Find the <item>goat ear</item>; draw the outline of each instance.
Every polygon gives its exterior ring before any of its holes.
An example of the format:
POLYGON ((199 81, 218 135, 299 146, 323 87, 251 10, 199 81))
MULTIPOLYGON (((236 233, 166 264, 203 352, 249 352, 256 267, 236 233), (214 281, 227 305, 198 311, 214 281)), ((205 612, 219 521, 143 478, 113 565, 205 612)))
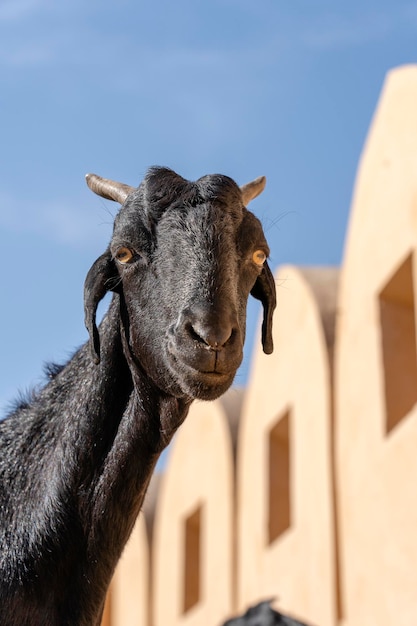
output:
POLYGON ((243 202, 245 206, 252 200, 258 196, 264 189, 266 184, 266 176, 260 176, 254 180, 240 187, 242 195, 243 202))
POLYGON ((263 307, 262 340, 263 350, 265 354, 271 354, 273 351, 273 344, 272 329, 273 315, 276 305, 276 297, 275 280, 267 262, 265 262, 263 269, 254 286, 251 291, 252 296, 261 301, 263 307))
POLYGON ((107 292, 112 289, 111 283, 115 276, 115 267, 109 250, 108 250, 96 260, 90 269, 86 277, 84 285, 84 303, 85 325, 88 331, 90 348, 93 360, 97 365, 100 361, 100 343, 99 334, 96 323, 96 313, 98 305, 101 300, 107 292))

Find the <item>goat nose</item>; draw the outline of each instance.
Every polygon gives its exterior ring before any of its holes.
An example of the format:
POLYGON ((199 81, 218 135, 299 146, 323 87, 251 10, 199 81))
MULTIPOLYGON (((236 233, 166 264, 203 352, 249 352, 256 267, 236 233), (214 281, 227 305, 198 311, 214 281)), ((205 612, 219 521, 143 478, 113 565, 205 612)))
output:
POLYGON ((218 350, 225 346, 236 332, 237 329, 236 316, 221 312, 214 312, 200 307, 192 310, 188 310, 184 317, 184 330, 193 338, 206 345, 213 350, 218 350))
POLYGON ((193 335, 212 349, 220 349, 228 342, 232 335, 233 329, 231 325, 225 323, 213 325, 205 323, 203 320, 196 320, 189 326, 191 326, 190 330, 193 335))

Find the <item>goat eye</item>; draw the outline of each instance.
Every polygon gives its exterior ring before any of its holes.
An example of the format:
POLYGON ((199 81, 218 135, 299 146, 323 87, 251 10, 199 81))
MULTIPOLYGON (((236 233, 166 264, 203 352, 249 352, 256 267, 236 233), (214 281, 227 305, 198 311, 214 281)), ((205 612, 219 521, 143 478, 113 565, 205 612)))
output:
POLYGON ((252 259, 255 264, 259 267, 262 267, 265 262, 267 257, 265 253, 261 250, 256 250, 253 254, 252 259))
POLYGON ((125 264, 129 263, 132 259, 134 255, 132 251, 129 248, 125 247, 121 247, 117 252, 115 256, 116 256, 116 258, 120 263, 125 264))

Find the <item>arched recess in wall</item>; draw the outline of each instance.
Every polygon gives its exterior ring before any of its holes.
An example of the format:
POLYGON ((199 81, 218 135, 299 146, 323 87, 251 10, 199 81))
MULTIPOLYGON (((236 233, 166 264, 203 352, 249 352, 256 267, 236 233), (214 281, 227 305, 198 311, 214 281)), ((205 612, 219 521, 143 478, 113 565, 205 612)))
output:
POLYGON ((331 360, 334 337, 334 320, 338 270, 329 268, 302 270, 286 265, 276 275, 278 305, 274 320, 274 354, 266 357, 259 349, 255 355, 239 430, 237 476, 238 490, 238 604, 241 609, 260 599, 276 598, 280 610, 321 626, 334 626, 336 619, 336 574, 334 534, 332 468, 332 421, 331 360))
POLYGON ((111 585, 106 613, 108 626, 150 626, 149 549, 145 520, 142 512, 138 518, 129 540, 118 564, 111 585))
MULTIPOLYGON (((219 624, 232 610, 233 542, 233 457, 231 437, 228 422, 220 400, 209 403, 195 402, 191 408, 190 413, 175 438, 162 479, 155 516, 153 539, 153 608, 154 626, 203 626, 219 624)), ((239 392, 232 389, 227 395, 235 394, 237 403, 241 402, 239 392)))
POLYGON ((346 626, 375 623, 384 626, 405 626, 417 620, 417 505, 416 496, 417 474, 417 369, 415 325, 417 218, 417 66, 407 66, 388 74, 358 170, 346 247, 340 295, 336 358, 337 448, 339 485, 341 556, 344 565, 342 583, 346 626))

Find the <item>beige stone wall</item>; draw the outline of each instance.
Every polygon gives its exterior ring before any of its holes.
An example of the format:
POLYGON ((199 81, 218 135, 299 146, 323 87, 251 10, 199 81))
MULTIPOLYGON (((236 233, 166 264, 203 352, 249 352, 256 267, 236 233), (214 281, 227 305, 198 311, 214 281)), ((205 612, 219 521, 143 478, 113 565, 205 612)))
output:
POLYGON ((156 509, 153 540, 153 608, 154 626, 200 626, 220 623, 223 616, 232 610, 233 554, 233 467, 232 442, 227 417, 219 401, 210 403, 196 402, 192 407, 186 421, 175 438, 170 455, 167 470, 163 476, 156 509))
POLYGON ((333 626, 336 614, 332 468, 332 400, 329 355, 333 348, 334 315, 336 302, 337 270, 323 269, 304 271, 286 266, 276 274, 279 308, 274 329, 274 354, 268 357, 259 350, 256 354, 241 421, 238 446, 238 561, 237 576, 239 609, 264 597, 278 597, 281 610, 323 626, 333 626), (323 328, 327 325, 328 342, 323 328))
POLYGON ((274 321, 275 354, 264 356, 258 341, 242 408, 239 394, 233 390, 225 400, 212 403, 195 403, 172 448, 158 495, 151 540, 142 532, 128 545, 111 593, 106 626, 127 626, 131 623, 149 626, 219 626, 226 618, 262 599, 275 597, 277 607, 315 626, 409 626, 417 623, 417 355, 415 319, 417 220, 417 65, 391 71, 386 81, 358 169, 343 266, 339 272, 329 269, 304 269, 286 266, 277 271, 278 305, 274 321))
POLYGON ((371 128, 358 173, 347 240, 340 297, 340 316, 337 330, 336 389, 337 443, 340 533, 345 626, 374 623, 383 626, 404 626, 417 623, 417 396, 417 378, 414 295, 416 291, 417 193, 417 66, 398 69, 388 76, 371 128))
POLYGON ((149 595, 150 591, 149 548, 144 516, 141 514, 137 520, 128 543, 119 562, 116 573, 113 579, 111 589, 111 598, 109 610, 110 618, 110 624, 123 624, 123 626, 150 626, 150 616, 149 595))

